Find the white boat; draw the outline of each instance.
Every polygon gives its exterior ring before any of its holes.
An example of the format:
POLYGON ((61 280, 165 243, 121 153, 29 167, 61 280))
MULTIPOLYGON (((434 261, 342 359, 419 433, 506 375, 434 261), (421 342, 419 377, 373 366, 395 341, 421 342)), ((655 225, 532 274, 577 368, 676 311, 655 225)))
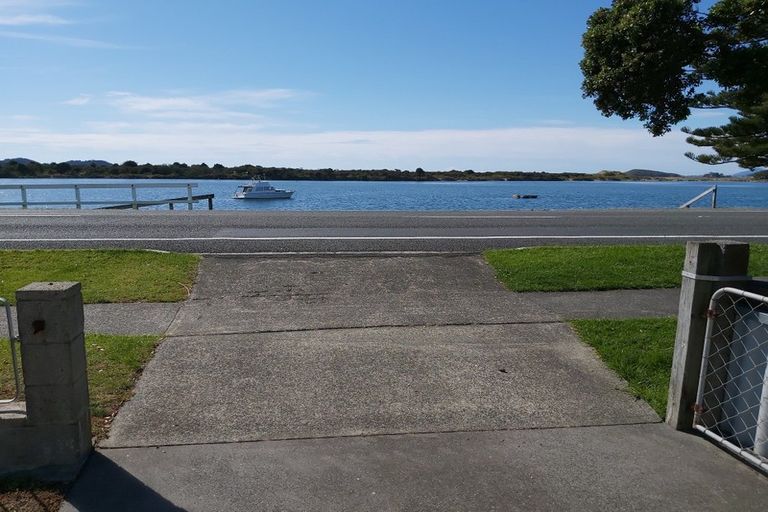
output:
POLYGON ((269 182, 260 180, 253 179, 247 184, 238 186, 234 196, 235 199, 288 199, 293 195, 294 191, 290 190, 280 189, 273 187, 269 182))

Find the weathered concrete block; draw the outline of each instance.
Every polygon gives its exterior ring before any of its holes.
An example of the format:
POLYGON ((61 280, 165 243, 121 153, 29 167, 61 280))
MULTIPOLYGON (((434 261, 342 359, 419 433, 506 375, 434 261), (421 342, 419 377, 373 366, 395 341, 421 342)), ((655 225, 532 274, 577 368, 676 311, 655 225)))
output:
POLYGON ((33 283, 24 287, 16 292, 17 304, 18 328, 21 339, 28 344, 67 343, 83 331, 84 317, 80 284, 68 282, 60 283, 33 283))
POLYGON ((63 480, 74 478, 91 450, 90 434, 84 439, 84 431, 81 424, 49 425, 33 425, 28 422, 26 424, 6 427, 0 425, 0 475, 27 475, 42 479, 63 480))
POLYGON ((21 352, 24 363, 23 368, 24 381, 27 386, 52 385, 70 385, 83 376, 87 372, 84 339, 84 335, 81 333, 68 343, 21 344, 21 352))
POLYGON ((0 475, 9 474, 30 476, 41 479, 66 480, 74 478, 92 449, 91 438, 88 383, 83 330, 83 307, 79 283, 34 283, 17 291, 17 312, 21 342, 21 357, 24 376, 26 408, 19 414, 0 416, 0 475))
POLYGON ((39 386, 29 385, 25 386, 25 393, 27 404, 27 415, 30 422, 34 424, 58 424, 78 421, 84 414, 88 414, 89 406, 89 399, 87 379, 84 375, 72 384, 45 385, 39 386))

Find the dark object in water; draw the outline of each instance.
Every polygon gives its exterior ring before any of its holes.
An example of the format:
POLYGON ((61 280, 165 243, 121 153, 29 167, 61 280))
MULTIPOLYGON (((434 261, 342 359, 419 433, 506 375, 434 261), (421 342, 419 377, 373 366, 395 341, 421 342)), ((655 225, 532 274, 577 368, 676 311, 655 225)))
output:
POLYGON ((512 198, 517 199, 534 199, 538 198, 538 195, 528 194, 514 194, 513 193, 512 198))

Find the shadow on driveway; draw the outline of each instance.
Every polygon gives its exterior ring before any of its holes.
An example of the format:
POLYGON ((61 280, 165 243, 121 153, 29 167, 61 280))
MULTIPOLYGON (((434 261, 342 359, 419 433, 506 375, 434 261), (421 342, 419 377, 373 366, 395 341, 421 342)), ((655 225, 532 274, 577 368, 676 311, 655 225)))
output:
POLYGON ((182 512, 186 510, 178 507, 108 458, 98 452, 94 452, 89 459, 83 471, 69 493, 60 511, 100 512, 107 510, 115 512, 122 511, 151 510, 157 512, 182 512))

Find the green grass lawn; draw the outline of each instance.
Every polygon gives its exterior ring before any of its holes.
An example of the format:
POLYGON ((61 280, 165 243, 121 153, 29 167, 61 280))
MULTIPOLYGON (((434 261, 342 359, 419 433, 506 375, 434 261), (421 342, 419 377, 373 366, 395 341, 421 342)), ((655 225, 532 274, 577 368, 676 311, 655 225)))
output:
MULTIPOLYGON (((48 250, 20 251, 0 251, 0 295, 13 303, 15 299, 15 290, 35 281, 77 281, 81 283, 84 303, 117 302, 173 302, 185 299, 194 283, 200 258, 194 255, 130 250, 48 250)), ((151 357, 160 337, 156 336, 126 336, 87 334, 85 340, 87 355, 93 436, 98 440, 106 437, 112 419, 123 402, 130 398, 135 382, 144 366, 151 357)), ((66 485, 51 485, 33 481, 0 479, 0 510, 58 510, 66 485)), ((0 398, 13 396, 13 378, 7 340, 0 340, 0 398)))
POLYGON ((92 418, 92 433, 98 439, 105 438, 112 420, 120 406, 131 396, 134 385, 145 365, 151 357, 157 344, 160 340, 160 336, 124 336, 88 334, 85 339, 87 355, 89 388, 92 418))
MULTIPOLYGON (((130 397, 135 382, 144 366, 150 358, 160 338, 159 336, 125 336, 94 334, 87 334, 85 339, 87 359, 93 435, 99 440, 105 437, 112 418, 122 403, 130 397)), ((0 340, 0 398, 10 398, 13 394, 13 376, 8 339, 0 340)))
POLYGON ((173 302, 185 299, 194 282, 200 257, 195 255, 131 250, 42 250, 24 251, 0 251, 0 297, 4 297, 13 303, 15 290, 35 281, 79 281, 82 285, 84 303, 129 302, 173 302))
MULTIPOLYGON (((538 248, 488 250, 484 254, 487 261, 495 270, 497 276, 510 290, 518 292, 539 291, 574 291, 653 288, 671 288, 680 286, 685 250, 684 245, 630 245, 619 246, 536 247, 538 248)), ((751 244, 750 271, 755 276, 768 275, 768 246, 763 244, 751 244)))
POLYGON ((634 395, 647 401, 660 417, 665 418, 668 392, 675 338, 676 322, 675 318, 650 318, 646 319, 612 320, 578 320, 570 322, 583 341, 593 347, 607 366, 628 382, 629 388, 634 395))

